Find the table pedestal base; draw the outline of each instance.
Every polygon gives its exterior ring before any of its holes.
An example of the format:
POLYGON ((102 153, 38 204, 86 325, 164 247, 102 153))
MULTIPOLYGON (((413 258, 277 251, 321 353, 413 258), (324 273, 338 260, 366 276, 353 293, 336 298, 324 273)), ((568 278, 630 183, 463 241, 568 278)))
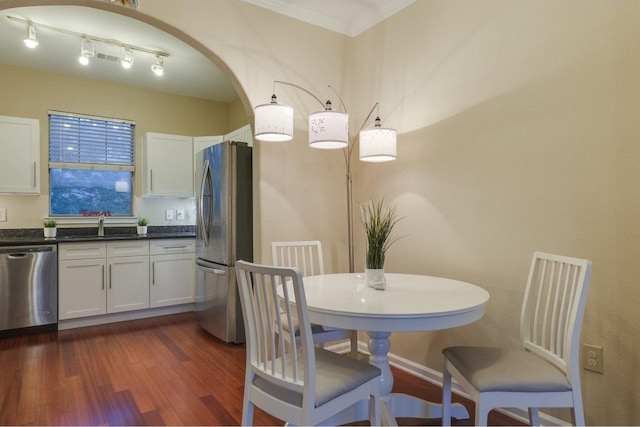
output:
MULTIPOLYGON (((396 393, 391 393, 393 385, 393 377, 390 366, 388 357, 388 353, 390 349, 390 332, 368 331, 367 333, 369 337, 368 347, 370 354, 370 363, 380 368, 382 374, 381 379, 382 420, 384 425, 397 425, 395 418, 398 417, 421 418, 442 418, 442 409, 441 404, 429 402, 411 395, 396 393)), ((469 418, 469 414, 464 406, 460 404, 454 404, 452 407, 452 417, 460 419, 465 419, 469 418)))
MULTIPOLYGON (((396 417, 433 419, 442 417, 442 409, 441 404, 423 400, 414 396, 397 393, 393 393, 388 400, 382 402, 381 407, 381 419, 382 425, 389 426, 397 426, 396 417)), ((321 425, 330 425, 335 426, 360 421, 364 421, 368 420, 368 401, 362 401, 325 421, 321 425)), ((461 419, 469 419, 469 414, 465 407, 458 403, 453 403, 451 410, 452 418, 461 419)))
MULTIPOLYGON (((381 420, 383 425, 397 426, 396 417, 419 418, 442 418, 442 404, 429 402, 414 396, 398 393, 391 393, 393 386, 393 375, 389 363, 388 354, 390 347, 390 332, 368 331, 369 338, 368 347, 370 353, 369 362, 381 369, 381 389, 380 393, 381 405, 381 420)), ((361 402, 343 411, 335 417, 325 421, 325 425, 339 425, 368 419, 368 401, 361 402)), ((452 417, 459 419, 469 419, 469 413, 463 405, 457 403, 452 405, 451 411, 452 417)))
MULTIPOLYGON (((391 421, 384 418, 385 414, 383 411, 383 422, 387 425, 397 425, 394 419, 398 417, 419 418, 431 419, 442 417, 442 404, 430 402, 410 395, 398 393, 392 393, 390 397, 390 402, 384 404, 383 408, 391 407, 391 421)), ((451 409, 452 417, 458 419, 469 419, 469 414, 465 407, 459 403, 454 403, 451 409)))

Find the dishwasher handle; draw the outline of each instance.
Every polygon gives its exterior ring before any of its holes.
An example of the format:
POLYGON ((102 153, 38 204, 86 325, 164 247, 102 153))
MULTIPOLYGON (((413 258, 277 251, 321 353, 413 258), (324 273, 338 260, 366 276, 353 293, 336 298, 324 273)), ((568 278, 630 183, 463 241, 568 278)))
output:
POLYGON ((26 257, 29 253, 48 252, 55 252, 55 246, 49 245, 43 246, 18 246, 6 247, 0 248, 0 254, 4 254, 9 256, 11 258, 22 258, 26 257))
POLYGON ((219 269, 217 264, 215 264, 202 260, 196 260, 196 266, 201 269, 206 271, 209 272, 220 275, 224 275, 226 274, 226 270, 220 268, 219 269))
POLYGON ((22 259, 27 257, 28 255, 28 253, 23 252, 21 253, 10 253, 5 256, 10 259, 22 259))

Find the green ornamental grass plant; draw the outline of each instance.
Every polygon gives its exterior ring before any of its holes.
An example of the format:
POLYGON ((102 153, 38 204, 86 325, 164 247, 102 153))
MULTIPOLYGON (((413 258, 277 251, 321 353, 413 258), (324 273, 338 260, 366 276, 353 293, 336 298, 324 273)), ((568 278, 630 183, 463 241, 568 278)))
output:
POLYGON ((148 224, 148 220, 146 218, 142 217, 140 217, 137 222, 137 225, 140 226, 147 226, 148 224))
POLYGON ((396 205, 386 206, 383 199, 378 202, 370 200, 366 203, 360 205, 361 215, 361 223, 363 224, 367 238, 366 269, 384 269, 386 253, 390 246, 397 241, 400 237, 392 237, 391 234, 396 223, 401 219, 396 216, 396 205))
POLYGON ((43 226, 46 228, 55 228, 57 225, 57 223, 55 219, 53 218, 45 218, 43 221, 43 226))

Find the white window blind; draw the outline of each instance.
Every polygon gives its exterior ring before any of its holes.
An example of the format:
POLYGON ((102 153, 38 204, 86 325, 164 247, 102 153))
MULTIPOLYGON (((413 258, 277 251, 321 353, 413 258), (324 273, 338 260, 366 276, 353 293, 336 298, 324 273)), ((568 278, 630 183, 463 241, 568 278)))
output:
POLYGON ((96 117, 49 111, 49 164, 50 168, 106 169, 127 170, 134 171, 135 159, 135 124, 130 121, 116 119, 96 117))

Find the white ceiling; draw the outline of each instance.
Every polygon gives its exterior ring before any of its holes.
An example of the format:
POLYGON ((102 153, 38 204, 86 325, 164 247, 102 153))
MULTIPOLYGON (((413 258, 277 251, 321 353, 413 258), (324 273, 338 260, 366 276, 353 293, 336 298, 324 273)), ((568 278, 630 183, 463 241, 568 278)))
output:
MULTIPOLYGON (((237 98, 236 92, 222 73, 210 60, 188 45, 172 36, 140 21, 121 15, 93 8, 73 6, 34 6, 0 10, 0 63, 24 68, 48 70, 52 72, 128 85, 152 90, 230 103, 237 98), (150 69, 156 58, 152 55, 134 51, 134 64, 127 71, 117 62, 94 58, 88 66, 81 66, 77 60, 80 53, 81 38, 43 28, 36 29, 39 46, 35 49, 27 49, 22 42, 27 33, 26 25, 7 19, 8 15, 32 21, 36 23, 149 49, 167 52, 170 56, 164 60, 165 74, 161 77, 155 76, 150 69)), ((316 25, 351 36, 356 35, 410 4, 416 0, 243 0, 249 3, 316 25)), ((106 53, 118 55, 120 50, 111 45, 99 44, 95 48, 106 53)))
POLYGON ((302 21, 353 37, 359 34, 416 1, 414 0, 244 0, 244 1, 302 21))

